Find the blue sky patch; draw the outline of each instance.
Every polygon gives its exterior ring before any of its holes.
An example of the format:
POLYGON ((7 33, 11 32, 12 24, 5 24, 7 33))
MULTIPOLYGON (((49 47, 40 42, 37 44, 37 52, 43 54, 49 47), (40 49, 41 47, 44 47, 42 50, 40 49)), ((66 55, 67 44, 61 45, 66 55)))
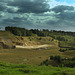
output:
POLYGON ((75 2, 75 0, 57 0, 55 1, 61 2, 65 2, 69 4, 74 4, 75 2))

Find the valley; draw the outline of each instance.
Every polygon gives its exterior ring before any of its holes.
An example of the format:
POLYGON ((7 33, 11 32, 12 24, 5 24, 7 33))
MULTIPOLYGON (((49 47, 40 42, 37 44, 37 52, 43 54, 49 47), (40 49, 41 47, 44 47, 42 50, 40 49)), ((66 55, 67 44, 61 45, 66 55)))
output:
MULTIPOLYGON (((18 35, 20 34, 18 33, 19 34, 15 34, 11 32, 9 31, 11 30, 5 31, 0 31, 0 65, 2 65, 2 67, 0 67, 2 69, 2 68, 6 67, 3 71, 1 69, 1 72, 3 72, 4 75, 5 73, 5 69, 7 72, 6 68, 7 68, 9 69, 9 67, 16 67, 16 66, 18 67, 17 70, 18 73, 23 75, 34 74, 35 75, 36 72, 38 72, 42 75, 44 74, 42 73, 41 72, 41 68, 43 69, 43 67, 47 69, 46 70, 50 73, 48 74, 47 74, 45 70, 43 70, 44 72, 45 74, 49 75, 51 74, 51 75, 55 74, 60 75, 65 73, 66 74, 71 75, 72 73, 75 74, 74 69, 74 68, 71 69, 71 67, 69 68, 67 67, 68 68, 63 67, 66 65, 61 64, 61 67, 60 64, 55 59, 51 60, 50 57, 59 57, 64 58, 64 59, 61 59, 62 63, 67 62, 68 61, 70 61, 69 64, 71 66, 71 63, 74 67, 73 63, 74 65, 75 49, 75 45, 74 47, 75 42, 74 44, 75 37, 74 33, 70 32, 54 31, 49 31, 47 30, 37 32, 36 34, 32 33, 31 34, 33 35, 30 35, 30 33, 25 34, 25 36, 18 35), (37 69, 35 73, 32 73, 32 70, 30 69, 29 68, 30 68, 33 67, 33 72, 34 70, 35 72, 35 67, 40 69, 39 70, 39 72, 37 69), (50 69, 53 68, 53 73, 49 72, 49 68, 50 69), (57 69, 58 69, 57 65, 58 65, 60 70, 58 72, 57 69), (28 67, 28 69, 26 68, 24 67, 26 66, 28 67), (70 33, 74 34, 72 35, 72 37, 70 33), (22 67, 19 67, 19 63, 20 65, 22 67), (68 70, 70 70, 74 71, 72 72, 68 70), (65 58, 66 58, 70 60, 67 60, 65 58), (43 34, 46 33, 48 34, 43 34), (40 64, 43 63, 45 64, 40 64), (20 68, 23 67, 25 68, 20 68), (73 61, 72 59, 73 57, 73 61), (38 35, 39 34, 41 35, 38 35)), ((15 72, 11 69, 15 75, 16 72, 15 72)), ((13 69, 16 71, 16 68, 13 69)), ((8 70, 7 75, 9 72, 8 70)), ((34 33, 36 31, 35 29, 34 33)))

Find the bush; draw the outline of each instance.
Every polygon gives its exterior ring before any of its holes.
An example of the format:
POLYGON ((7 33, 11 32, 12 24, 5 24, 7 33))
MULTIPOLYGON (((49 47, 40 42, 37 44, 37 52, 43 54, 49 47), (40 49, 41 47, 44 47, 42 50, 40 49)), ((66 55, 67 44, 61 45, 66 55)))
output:
POLYGON ((62 60, 60 56, 58 55, 56 56, 50 56, 50 59, 56 61, 60 63, 62 60))
POLYGON ((64 72, 63 70, 62 75, 68 75, 68 74, 65 70, 64 72))
POLYGON ((50 62, 49 61, 48 59, 44 61, 39 65, 42 66, 40 65, 44 65, 48 66, 50 62))
POLYGON ((19 71, 26 73, 34 73, 38 71, 26 69, 19 69, 19 71))
POLYGON ((50 56, 50 60, 53 60, 55 58, 52 56, 50 56))

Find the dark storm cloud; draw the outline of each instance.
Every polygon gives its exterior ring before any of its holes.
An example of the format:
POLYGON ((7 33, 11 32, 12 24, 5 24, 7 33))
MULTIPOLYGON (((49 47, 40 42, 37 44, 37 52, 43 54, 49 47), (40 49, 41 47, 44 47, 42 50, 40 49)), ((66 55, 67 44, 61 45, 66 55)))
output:
POLYGON ((53 11, 56 13, 61 13, 55 17, 60 18, 58 19, 62 21, 63 20, 74 21, 75 19, 75 11, 74 10, 75 8, 71 6, 55 6, 57 7, 53 8, 53 11))
POLYGON ((3 4, 5 3, 0 3, 0 11, 4 11, 6 8, 7 7, 3 4))
POLYGON ((70 11, 75 9, 73 8, 75 7, 71 6, 70 6, 61 5, 57 6, 50 10, 57 12, 55 13, 64 12, 65 10, 69 10, 70 11))
MULTIPOLYGON (((16 17, 13 19, 7 19, 3 20, 1 24, 2 24, 3 28, 3 30, 6 26, 10 26, 19 27, 31 29, 32 28, 36 28, 32 22, 28 20, 22 21, 22 19, 16 17), (16 21, 14 20, 17 19, 16 21)), ((0 27, 1 27, 1 26, 0 25, 0 27)))
POLYGON ((2 16, 3 15, 0 15, 0 19, 2 16))
POLYGON ((7 11, 7 10, 9 6, 7 5, 8 3, 14 1, 12 0, 0 0, 0 11, 7 11))
POLYGON ((40 1, 36 0, 1 0, 0 3, 0 11, 4 11, 5 10, 10 13, 42 13, 50 10, 50 7, 48 3, 47 2, 49 1, 45 0, 38 0, 40 1), (13 10, 15 9, 13 8, 19 8, 17 9, 13 10))
POLYGON ((46 25, 47 24, 54 27, 58 27, 59 29, 63 29, 61 28, 65 29, 66 28, 67 29, 69 27, 75 27, 75 14, 74 7, 70 6, 66 6, 62 5, 63 6, 57 6, 51 9, 53 11, 56 13, 60 13, 57 15, 55 15, 56 19, 59 19, 57 21, 55 20, 50 20, 46 21, 46 25))
POLYGON ((52 21, 48 20, 50 21, 45 22, 50 25, 50 24, 53 25, 54 25, 58 22, 52 21))
POLYGON ((19 17, 15 17, 11 19, 10 18, 7 18, 7 19, 3 19, 3 21, 2 21, 2 25, 4 25, 4 26, 20 26, 20 27, 22 26, 25 27, 26 24, 28 26, 28 25, 31 26, 33 23, 25 18, 23 17, 22 18, 19 18, 19 17), (24 25, 24 26, 23 26, 24 25))
POLYGON ((47 5, 47 0, 14 0, 13 2, 9 2, 8 5, 8 6, 12 6, 17 7, 20 9, 16 12, 19 13, 17 12, 22 13, 42 13, 50 10, 50 7, 48 3, 47 5))
POLYGON ((70 6, 63 5, 57 6, 53 8, 50 9, 50 6, 47 2, 47 0, 0 0, 0 14, 1 12, 0 16, 1 20, 0 21, 0 26, 2 25, 3 27, 8 26, 15 26, 30 28, 37 28, 41 29, 43 28, 47 28, 52 29, 50 28, 55 29, 59 29, 59 28, 64 30, 65 27, 75 27, 75 14, 74 7, 70 6))
POLYGON ((63 12, 62 15, 61 13, 59 18, 61 19, 68 20, 72 21, 75 20, 75 12, 63 12))
POLYGON ((15 17, 13 19, 7 18, 9 19, 3 19, 3 22, 8 23, 12 23, 10 24, 14 23, 18 23, 23 22, 24 19, 23 18, 15 17))
POLYGON ((13 2, 15 0, 0 0, 0 3, 4 3, 13 2))
POLYGON ((8 9, 7 7, 7 12, 9 13, 13 13, 11 14, 16 13, 17 13, 18 9, 17 7, 9 7, 8 9))

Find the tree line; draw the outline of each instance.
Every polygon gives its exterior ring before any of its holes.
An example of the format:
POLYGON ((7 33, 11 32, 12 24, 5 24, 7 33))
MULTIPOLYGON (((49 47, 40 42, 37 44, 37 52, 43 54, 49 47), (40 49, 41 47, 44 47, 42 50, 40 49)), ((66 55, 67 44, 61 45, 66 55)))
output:
MULTIPOLYGON (((9 31, 15 35, 22 36, 32 36, 33 34, 37 34, 39 36, 53 36, 51 37, 55 38, 53 35, 64 35, 75 36, 75 32, 70 32, 60 31, 54 30, 42 29, 43 30, 35 29, 31 29, 29 30, 25 28, 15 27, 11 27, 9 26, 4 28, 6 29, 4 30, 9 31)), ((61 39, 59 40, 63 39, 64 41, 64 38, 58 37, 57 38, 57 39, 61 39)))
POLYGON ((24 28, 14 27, 8 27, 10 26, 4 28, 6 29, 4 30, 9 31, 15 35, 20 36, 32 36, 34 34, 32 32, 24 28))

